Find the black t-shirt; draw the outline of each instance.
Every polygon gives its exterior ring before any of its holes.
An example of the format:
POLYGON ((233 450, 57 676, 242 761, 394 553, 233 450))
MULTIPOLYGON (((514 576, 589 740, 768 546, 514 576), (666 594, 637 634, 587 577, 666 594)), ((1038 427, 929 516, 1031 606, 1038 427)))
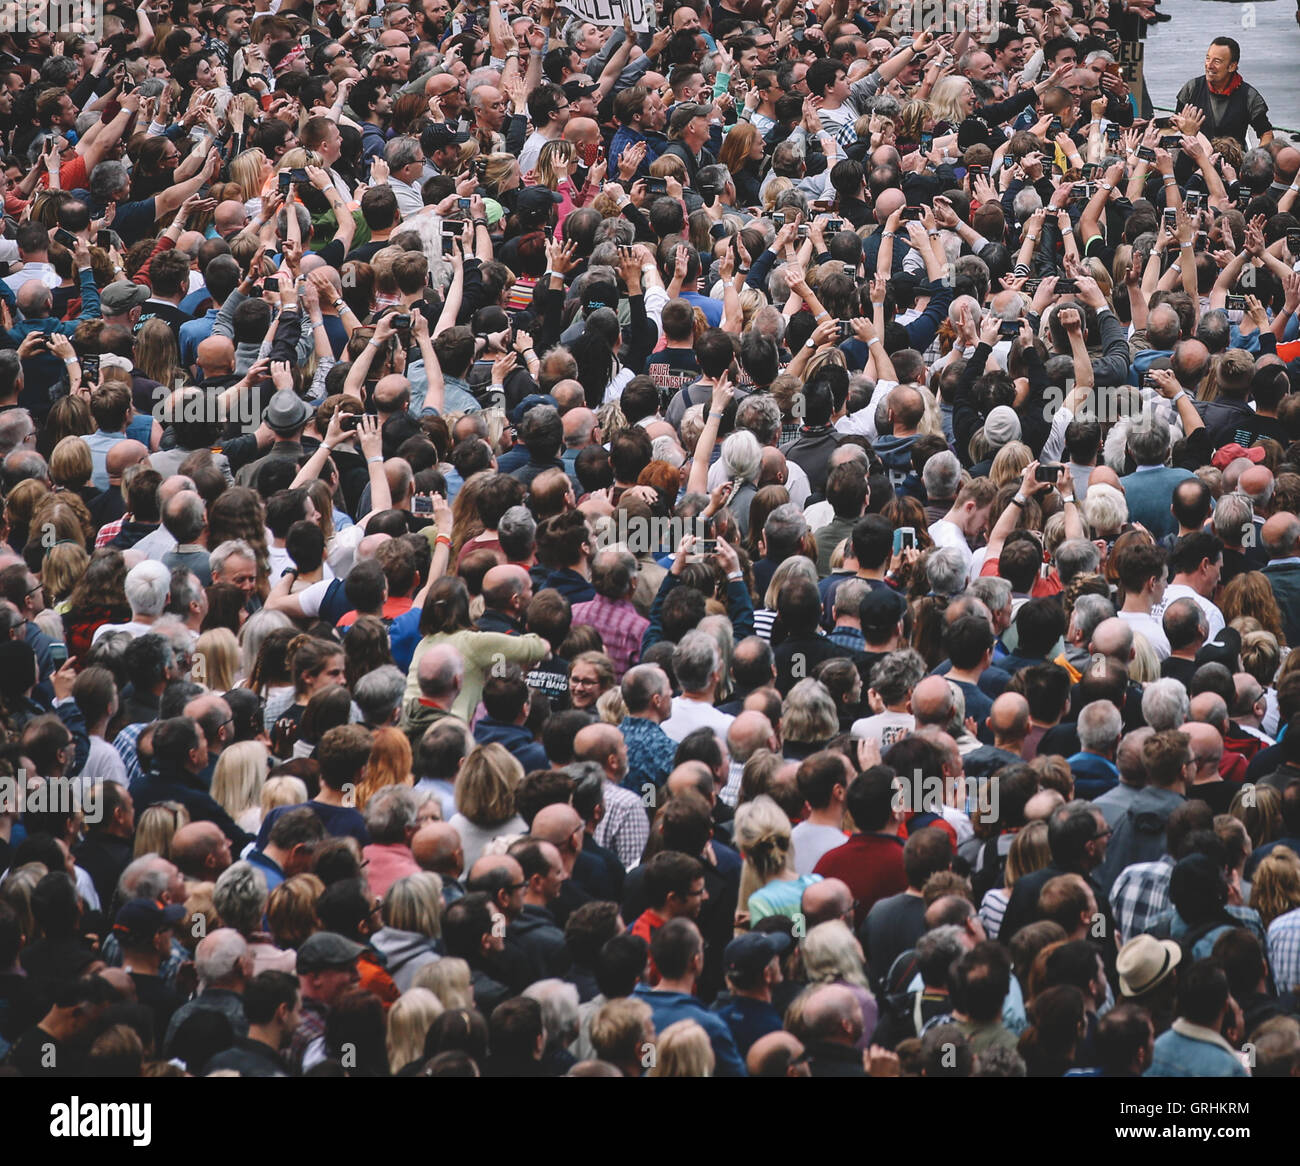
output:
POLYGON ((161 319, 175 330, 182 324, 190 321, 192 317, 176 306, 165 302, 149 300, 142 307, 141 315, 133 330, 137 335, 142 326, 149 320, 156 318, 161 319))
POLYGON ((694 352, 691 348, 666 348, 649 355, 642 370, 643 374, 649 375, 659 389, 661 402, 668 402, 673 395, 700 378, 700 367, 694 352))

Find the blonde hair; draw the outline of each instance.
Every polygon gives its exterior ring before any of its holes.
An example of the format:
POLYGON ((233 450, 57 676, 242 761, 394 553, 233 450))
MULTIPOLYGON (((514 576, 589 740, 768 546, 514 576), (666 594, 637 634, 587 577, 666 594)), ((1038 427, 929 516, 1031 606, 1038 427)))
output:
POLYGON ((188 884, 185 903, 186 917, 185 924, 176 928, 174 933, 178 941, 193 954, 201 937, 224 925, 214 905, 215 883, 210 882, 188 884), (203 922, 199 928, 192 926, 200 918, 203 922))
POLYGON ((649 1077, 709 1077, 713 1074, 715 1059, 708 1033, 694 1020, 681 1020, 670 1025, 658 1034, 655 1050, 655 1063, 648 1073, 649 1077))
POLYGON ((441 936, 442 880, 433 872, 421 871, 393 881, 384 897, 382 912, 385 924, 395 929, 415 933, 435 940, 441 936))
POLYGON ((414 978, 412 986, 426 988, 439 998, 445 1009, 470 1009, 474 1007, 471 985, 471 974, 469 965, 465 960, 454 957, 444 957, 420 967, 414 978))
POLYGON ((842 982, 869 989, 869 982, 864 970, 861 946, 843 920, 835 919, 817 925, 810 930, 801 945, 802 959, 809 983, 829 983, 842 982))
POLYGON ((69 596, 86 571, 90 557, 83 547, 73 542, 60 542, 47 551, 41 565, 40 578, 45 588, 47 599, 52 603, 61 601, 69 596))
POLYGON ((202 662, 203 682, 210 691, 221 693, 232 689, 237 685, 240 660, 239 644, 234 632, 225 627, 216 627, 200 633, 195 646, 195 659, 202 662))
POLYGON ((229 168, 231 180, 239 186, 242 199, 248 201, 261 196, 263 185, 263 173, 267 160, 265 153, 259 148, 254 147, 243 151, 230 161, 229 168))
POLYGON ((992 460, 989 476, 994 485, 1000 488, 1019 479, 1025 469, 1033 458, 1032 450, 1021 441, 1012 441, 1002 446, 992 460))
POLYGON ((457 808, 466 819, 481 827, 489 827, 506 823, 515 813, 514 790, 524 775, 523 766, 499 742, 475 746, 464 760, 455 782, 454 797, 457 808))
POLYGON ((549 141, 541 148, 535 167, 534 176, 537 185, 553 190, 557 190, 561 181, 569 177, 569 169, 576 156, 577 151, 574 143, 562 138, 549 141))
POLYGON ((970 89, 970 81, 963 76, 948 76, 940 79, 932 88, 928 99, 930 110, 936 123, 940 122, 961 123, 967 116, 962 105, 962 99, 970 89))
POLYGON ((169 801, 155 804, 144 810, 137 820, 133 857, 137 858, 149 854, 156 854, 170 859, 170 850, 173 837, 178 830, 190 822, 189 812, 181 803, 169 801))
POLYGON ((499 192, 499 184, 511 174, 512 168, 516 166, 517 160, 514 155, 507 153, 493 153, 486 155, 486 163, 485 176, 483 185, 493 192, 499 192))
POLYGON ((306 802, 308 791, 302 779, 291 775, 279 775, 266 779, 261 791, 260 804, 264 817, 273 810, 282 806, 300 805, 306 802))
POLYGON ((70 435, 61 439, 55 446, 50 456, 49 467, 51 480, 57 485, 73 490, 86 485, 91 479, 93 472, 93 461, 89 447, 82 437, 70 435))
POLYGON ((1287 846, 1277 845, 1261 860, 1255 870, 1252 885, 1250 906, 1258 913, 1265 929, 1279 916, 1300 907, 1300 856, 1287 846))
POLYGON ((444 1005, 433 992, 421 987, 411 987, 392 1004, 388 1014, 386 1043, 390 1073, 394 1074, 414 1061, 423 1060, 425 1039, 433 1023, 445 1010, 444 1005))
POLYGON ((271 891, 267 899, 266 916, 271 934, 277 946, 285 949, 296 948, 320 928, 315 906, 325 887, 323 881, 314 874, 304 872, 286 880, 271 891))
POLYGON ((744 858, 739 891, 738 902, 744 910, 751 896, 781 874, 792 871, 791 821, 772 798, 764 794, 738 807, 734 818, 734 843, 744 858))
POLYGON ((772 579, 764 595, 764 607, 770 610, 775 610, 781 587, 794 576, 801 575, 815 583, 818 579, 816 564, 800 554, 781 561, 773 573, 772 579))
POLYGON ((597 714, 601 722, 616 725, 620 724, 627 713, 627 708, 623 700, 620 688, 614 687, 604 692, 597 700, 595 706, 597 714))
POLYGON ((232 819, 237 819, 248 810, 260 807, 268 769, 269 751, 261 742, 254 740, 237 742, 226 747, 219 756, 212 778, 211 795, 232 819))
POLYGON ((1141 632, 1133 632, 1133 657, 1128 669, 1130 682, 1142 684, 1150 683, 1161 678, 1160 661, 1147 638, 1141 632))

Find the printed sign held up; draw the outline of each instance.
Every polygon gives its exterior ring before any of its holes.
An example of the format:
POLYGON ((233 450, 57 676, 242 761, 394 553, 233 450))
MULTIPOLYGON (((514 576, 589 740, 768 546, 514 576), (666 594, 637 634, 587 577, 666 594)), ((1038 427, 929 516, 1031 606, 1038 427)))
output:
POLYGON ((654 6, 647 0, 560 0, 560 7, 570 11, 578 20, 604 27, 621 27, 624 22, 624 7, 629 12, 633 29, 637 32, 648 32, 654 28, 654 6))

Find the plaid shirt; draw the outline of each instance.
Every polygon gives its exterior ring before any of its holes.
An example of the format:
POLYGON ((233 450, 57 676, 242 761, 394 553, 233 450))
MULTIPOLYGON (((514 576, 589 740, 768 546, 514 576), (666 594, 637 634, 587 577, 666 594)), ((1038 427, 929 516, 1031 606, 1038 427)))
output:
POLYGON ((613 600, 598 594, 594 599, 574 605, 572 611, 573 625, 592 625, 601 635, 605 652, 613 662, 616 681, 621 681, 625 672, 638 661, 642 639, 650 621, 639 614, 633 604, 627 600, 613 600))
POLYGON ((286 1058, 290 1065, 292 1075, 301 1076, 304 1071, 303 1060, 313 1043, 324 1038, 326 1028, 327 1012, 324 1005, 313 999, 303 998, 301 1002, 300 1023, 292 1037, 286 1058))
POLYGON ((137 742, 140 734, 148 722, 126 725, 112 743, 122 759, 127 772, 128 784, 143 779, 145 775, 139 764, 137 742))
POLYGON ((101 528, 96 538, 95 544, 96 548, 107 546, 120 532, 129 515, 125 515, 121 518, 108 523, 101 528))
POLYGON ((836 625, 826 637, 830 642, 856 652, 865 652, 865 641, 862 631, 858 628, 847 625, 842 626, 836 625))
POLYGON ((604 784, 605 813, 594 834, 595 841, 600 845, 613 850, 625 867, 630 870, 641 862, 644 849, 649 838, 649 819, 641 797, 607 780, 604 784))
POLYGON ((1169 882, 1174 863, 1171 856, 1166 855, 1154 862, 1138 863, 1125 867, 1116 880, 1110 892, 1112 910, 1122 943, 1147 930, 1169 906, 1169 882))
POLYGON ((1268 955, 1278 993, 1292 992, 1300 988, 1300 909, 1295 909, 1275 918, 1267 929, 1267 943, 1268 955))
POLYGON ((778 444, 783 446, 793 441, 799 436, 802 423, 796 419, 788 422, 783 421, 779 440, 778 444))

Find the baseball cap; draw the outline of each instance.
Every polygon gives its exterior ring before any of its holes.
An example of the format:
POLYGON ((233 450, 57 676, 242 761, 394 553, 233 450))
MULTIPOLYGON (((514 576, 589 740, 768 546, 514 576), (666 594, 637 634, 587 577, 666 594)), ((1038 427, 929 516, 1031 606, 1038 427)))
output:
POLYGON ((510 419, 513 424, 519 425, 530 410, 538 406, 549 406, 558 408, 558 403, 554 397, 548 394, 529 394, 518 403, 510 412, 510 419))
POLYGON ((766 967, 771 960, 788 952, 792 946, 792 937, 778 932, 751 932, 734 939, 725 947, 724 956, 725 972, 730 975, 756 974, 766 967))
POLYGON ((174 926, 185 919, 187 913, 185 907, 179 904, 166 904, 159 900, 137 898, 129 901, 120 909, 115 919, 114 930, 125 933, 142 936, 155 934, 164 928, 174 926))
POLYGON ((1220 469, 1224 469, 1233 461, 1240 458, 1245 458, 1256 464, 1262 463, 1265 459, 1266 454, 1263 448, 1253 446, 1246 448, 1236 443, 1229 443, 1219 448, 1213 456, 1211 464, 1220 469))
POLYGON ((420 136, 421 146, 426 154, 438 149, 442 149, 450 145, 465 143, 469 138, 469 134, 465 132, 458 132, 454 126, 448 123, 433 123, 425 127, 420 136))
POLYGON ((598 90, 599 86, 595 80, 588 78, 572 78, 564 83, 563 88, 566 97, 571 101, 590 95, 598 90))
POLYGON ((124 280, 119 280, 105 286, 100 293, 101 309, 111 315, 118 315, 144 303, 149 297, 149 290, 144 285, 124 280))
POLYGON ((906 605, 902 597, 888 587, 870 589, 860 602, 859 615, 863 629, 874 631, 885 631, 895 626, 903 617, 906 605))
POLYGON ((519 194, 516 203, 516 208, 519 213, 540 216, 544 215, 552 206, 561 202, 563 197, 560 193, 541 186, 525 187, 519 194))
POLYGON ((1197 667, 1209 663, 1221 663, 1232 672, 1238 671, 1241 648, 1241 635, 1235 628, 1225 626, 1217 634, 1200 647, 1194 660, 1197 667))
POLYGON ((344 967, 351 963, 365 950, 364 946, 336 933, 323 931, 312 934, 298 948, 296 969, 299 974, 315 972, 344 967))

